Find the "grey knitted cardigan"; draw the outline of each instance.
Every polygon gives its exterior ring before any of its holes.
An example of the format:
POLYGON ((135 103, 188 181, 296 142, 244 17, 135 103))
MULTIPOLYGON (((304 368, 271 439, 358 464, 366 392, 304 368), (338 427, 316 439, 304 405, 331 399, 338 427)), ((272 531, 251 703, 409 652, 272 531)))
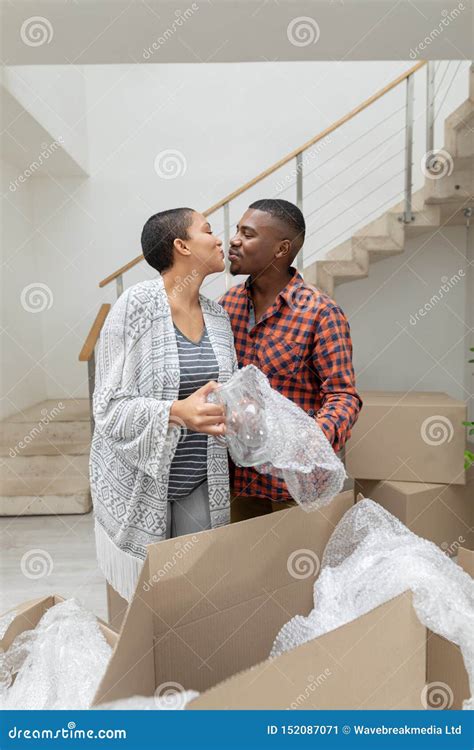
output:
MULTIPOLYGON (((180 427, 169 423, 171 403, 178 398, 180 378, 178 351, 170 308, 162 276, 127 288, 114 305, 101 332, 96 355, 96 380, 93 402, 95 424, 89 464, 91 488, 95 518, 95 537, 99 565, 109 583, 127 600, 131 599, 146 553, 146 546, 164 539, 166 534, 168 477, 171 464, 181 432, 180 427)), ((230 497, 227 448, 209 435, 207 459, 211 528, 227 524, 230 520, 230 497)), ((208 333, 219 367, 219 382, 226 382, 238 368, 229 317, 220 305, 200 295, 200 303, 208 333)))

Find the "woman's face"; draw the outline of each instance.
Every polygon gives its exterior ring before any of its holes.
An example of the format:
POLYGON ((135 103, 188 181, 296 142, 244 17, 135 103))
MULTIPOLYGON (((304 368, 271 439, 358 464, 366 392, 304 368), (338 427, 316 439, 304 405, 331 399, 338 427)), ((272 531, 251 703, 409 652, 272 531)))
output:
POLYGON ((188 229, 188 239, 184 240, 186 247, 191 251, 191 258, 194 268, 204 276, 209 274, 223 271, 225 267, 224 254, 222 247, 222 240, 214 235, 209 222, 203 214, 194 211, 192 222, 188 229))

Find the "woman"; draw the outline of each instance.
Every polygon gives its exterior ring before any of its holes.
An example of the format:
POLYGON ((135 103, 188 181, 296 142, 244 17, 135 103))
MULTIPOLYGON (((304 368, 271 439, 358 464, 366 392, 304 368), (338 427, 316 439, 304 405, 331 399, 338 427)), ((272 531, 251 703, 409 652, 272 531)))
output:
POLYGON ((224 525, 230 522, 230 501, 227 451, 220 437, 225 433, 224 409, 206 401, 207 394, 231 376, 237 364, 230 323, 227 314, 220 305, 199 294, 200 285, 207 275, 225 270, 221 240, 214 236, 208 221, 203 215, 187 207, 156 213, 145 224, 142 234, 142 248, 145 259, 158 273, 156 278, 138 283, 125 291, 113 306, 102 331, 97 351, 96 384, 93 401, 95 424, 90 460, 91 489, 94 507, 96 544, 99 564, 108 582, 118 594, 130 602, 146 553, 146 545, 168 538, 224 525))

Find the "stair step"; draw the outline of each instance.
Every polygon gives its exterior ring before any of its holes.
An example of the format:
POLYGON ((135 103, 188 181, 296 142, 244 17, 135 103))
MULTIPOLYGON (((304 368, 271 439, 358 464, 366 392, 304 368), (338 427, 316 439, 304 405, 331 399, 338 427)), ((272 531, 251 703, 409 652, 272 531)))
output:
POLYGON ((403 245, 399 244, 393 240, 391 236, 366 236, 361 234, 354 238, 354 242, 356 242, 359 249, 364 249, 371 253, 373 251, 379 253, 385 251, 388 256, 401 250, 403 251, 403 245))
POLYGON ((368 276, 368 272, 360 268, 358 264, 354 261, 318 261, 318 273, 323 270, 334 279, 334 284, 338 284, 350 280, 364 278, 368 276))
POLYGON ((25 486, 34 481, 48 483, 53 477, 83 478, 88 480, 89 470, 89 456, 87 454, 78 456, 62 455, 44 455, 5 457, 0 458, 0 482, 7 481, 23 482, 25 486))
POLYGON ((3 421, 0 426, 0 456, 9 456, 13 458, 17 456, 48 455, 66 454, 71 455, 85 454, 89 451, 91 438, 89 422, 57 422, 53 421, 46 424, 39 422, 19 422, 3 421))
POLYGON ((91 502, 89 482, 88 456, 39 455, 35 456, 18 456, 0 459, 0 515, 8 516, 29 515, 69 514, 86 513, 91 509, 91 502))
POLYGON ((445 121, 445 136, 446 150, 454 157, 462 157, 474 154, 474 102, 471 100, 465 100, 445 121))
POLYGON ((92 505, 90 491, 81 491, 67 494, 61 493, 50 495, 0 495, 0 516, 50 515, 84 514, 90 512, 92 505))
POLYGON ((77 492, 87 492, 89 488, 89 479, 87 475, 66 475, 62 474, 57 476, 20 478, 16 477, 0 478, 0 495, 12 497, 27 495, 31 496, 65 495, 75 494, 77 492))
POLYGON ((3 421, 10 423, 38 422, 42 419, 57 422, 90 422, 90 416, 89 399, 55 399, 40 402, 10 416, 3 421))
POLYGON ((353 256, 353 248, 351 239, 349 239, 340 244, 326 253, 324 260, 352 260, 353 256))

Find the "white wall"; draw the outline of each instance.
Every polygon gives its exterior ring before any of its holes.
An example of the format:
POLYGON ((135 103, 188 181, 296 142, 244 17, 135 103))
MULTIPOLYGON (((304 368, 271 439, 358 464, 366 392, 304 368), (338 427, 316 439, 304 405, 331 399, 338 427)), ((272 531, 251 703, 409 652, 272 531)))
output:
MULTIPOLYGON (((99 66, 61 69, 61 91, 67 91, 70 100, 85 85, 86 117, 78 125, 82 133, 86 122, 89 178, 31 178, 26 189, 32 198, 35 231, 33 245, 37 268, 33 272, 29 254, 18 253, 22 277, 47 284, 54 302, 52 308, 34 316, 34 327, 41 327, 45 393, 50 398, 87 395, 86 366, 77 361, 78 353, 101 303, 116 299, 113 285, 101 291, 98 281, 140 253, 139 236, 144 222, 155 211, 182 204, 204 209, 336 120, 410 66, 412 62, 342 63, 310 63, 99 66), (162 179, 155 170, 155 156, 167 149, 178 150, 185 158, 186 170, 176 179, 162 179)), ((374 144, 374 135, 353 145, 351 140, 371 128, 370 115, 347 128, 341 142, 330 144, 315 162, 336 153, 343 144, 351 144, 344 157, 334 156, 333 173, 345 168, 345 182, 336 182, 330 189, 316 187, 311 200, 305 201, 305 212, 332 198, 332 229, 364 221, 365 214, 359 205, 354 215, 345 195, 338 212, 334 195, 359 177, 360 165, 353 169, 351 163, 374 144)), ((235 203, 231 211, 232 225, 252 199, 273 196, 295 200, 294 182, 284 194, 278 191, 278 181, 292 170, 290 166, 235 203)), ((389 260, 372 270, 369 280, 337 289, 344 306, 344 295, 363 296, 362 286, 373 291, 389 273, 389 260)), ((406 387, 406 369, 395 355, 391 366, 382 371, 377 360, 370 368, 372 378, 387 373, 386 387, 406 387)), ((386 301, 378 296, 378 321, 381 326, 376 343, 367 337, 358 348, 356 366, 362 370, 376 347, 386 340, 379 307, 386 301)), ((444 108, 448 112, 467 97, 467 71, 447 93, 444 108)), ((386 100, 372 116, 377 123, 404 102, 402 89, 386 100)), ((127 285, 154 274, 143 262, 126 276, 127 285)), ((356 329, 372 331, 373 308, 357 314, 356 329)), ((77 122, 77 108, 62 107, 61 114, 72 133, 77 122)), ((416 309, 417 289, 412 289, 399 302, 400 310, 416 309)), ((444 274, 445 255, 440 249, 438 262, 429 261, 437 279, 444 274)), ((321 252, 325 234, 308 241, 309 251, 321 252)), ((22 376, 23 366, 11 364, 9 377, 13 383, 22 376)), ((33 315, 23 322, 26 338, 33 336, 33 315)), ((215 229, 223 232, 222 212, 212 218, 215 229)), ((321 214, 315 213, 309 222, 316 230, 322 223, 321 214)), ((214 297, 222 281, 210 284, 205 292, 214 297)), ((383 150, 376 179, 384 180, 383 150)), ((418 137, 425 131, 422 116, 416 122, 418 137)), ((377 130, 379 140, 388 134, 384 123, 377 130)), ((20 244, 23 228, 8 243, 20 244)), ((31 392, 30 404, 38 400, 39 389, 31 392)), ((361 188, 356 185, 350 198, 357 200, 361 188)), ((15 200, 26 201, 26 193, 20 192, 15 200)), ((416 157, 417 161, 423 143, 418 139, 416 157)), ((416 91, 421 91, 425 80, 419 79, 416 91)), ((400 181, 394 180, 397 191, 403 187, 400 181)), ((48 67, 41 67, 41 74, 48 75, 48 67)), ((455 368, 462 367, 459 355, 455 368)), ((326 240, 331 237, 328 224, 326 240)), ((434 388, 445 387, 441 381, 434 388)))
MULTIPOLYGON (((0 303, 1 331, 1 387, 0 418, 46 398, 48 391, 45 374, 41 359, 44 353, 43 327, 54 318, 51 310, 36 314, 38 302, 44 291, 36 286, 43 280, 40 260, 35 252, 34 235, 35 217, 32 185, 25 184, 23 189, 12 194, 8 202, 2 201, 1 221, 2 229, 2 240, 0 244, 1 276, 1 299, 0 303), (36 284, 35 288, 27 289, 31 284, 36 284)), ((15 165, 0 159, 1 191, 4 196, 11 180, 16 178, 18 173, 15 165)))
MULTIPOLYGON (((84 75, 82 67, 49 66, 45 69, 40 66, 17 66, 4 69, 3 84, 15 98, 43 127, 50 136, 45 139, 47 143, 58 142, 77 164, 77 172, 79 175, 82 169, 87 172, 88 156, 88 140, 84 75)), ((62 174, 69 174, 74 165, 70 165, 62 174)))
POLYGON ((470 417, 474 421, 473 366, 466 363, 472 357, 468 350, 474 343, 472 328, 472 311, 474 304, 473 264, 474 258, 474 229, 470 228, 468 244, 466 228, 460 226, 444 228, 427 241, 429 234, 408 240, 404 254, 372 265, 369 278, 337 286, 337 300, 350 320, 354 349, 354 362, 359 389, 444 391, 452 396, 468 402, 470 417))

